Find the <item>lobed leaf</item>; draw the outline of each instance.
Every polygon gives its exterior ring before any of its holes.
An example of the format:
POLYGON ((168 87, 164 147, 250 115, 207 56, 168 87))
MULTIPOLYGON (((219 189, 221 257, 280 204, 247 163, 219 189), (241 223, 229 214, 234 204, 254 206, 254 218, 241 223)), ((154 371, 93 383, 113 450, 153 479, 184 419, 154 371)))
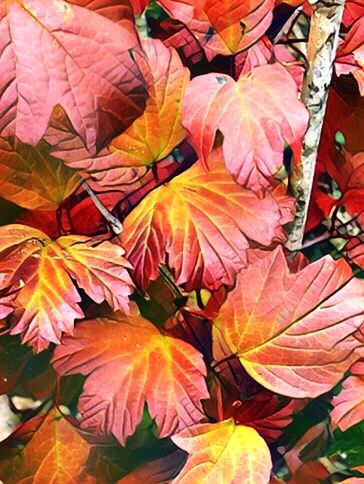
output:
POLYGON ((98 303, 106 300, 114 310, 121 309, 128 311, 128 297, 132 291, 133 284, 127 271, 130 266, 123 256, 124 252, 122 248, 107 241, 102 242, 83 236, 64 236, 53 242, 41 231, 22 225, 8 225, 0 228, 0 289, 6 293, 16 293, 13 306, 17 309, 13 322, 12 334, 21 334, 23 342, 28 342, 39 351, 45 349, 50 342, 59 343, 62 332, 72 333, 74 320, 84 315, 78 303, 82 300, 73 281, 98 303))
POLYGON ((189 132, 191 141, 204 166, 208 166, 208 157, 213 148, 216 132, 220 131, 223 135, 223 156, 228 169, 239 183, 258 192, 269 186, 272 177, 283 164, 284 143, 292 144, 301 139, 306 129, 308 117, 307 111, 298 99, 297 87, 293 79, 284 67, 277 63, 253 68, 248 74, 242 77, 236 82, 228 76, 212 73, 194 78, 187 89, 183 102, 183 124, 189 132))
POLYGON ((177 284, 185 284, 187 290, 203 288, 216 289, 223 284, 233 284, 236 273, 247 263, 246 251, 251 243, 268 246, 274 241, 284 240, 285 236, 281 226, 282 221, 281 206, 285 199, 277 200, 269 192, 262 198, 239 186, 227 172, 221 158, 221 151, 215 151, 209 160, 210 172, 206 173, 200 164, 195 165, 185 172, 147 195, 139 205, 125 219, 121 241, 134 268, 134 274, 141 287, 145 290, 150 280, 158 278, 158 265, 168 260, 168 264, 175 272, 177 284))
POLYGON ((282 248, 277 248, 273 252, 262 253, 255 257, 249 267, 238 274, 236 286, 229 294, 214 323, 213 334, 215 359, 219 360, 230 354, 236 354, 247 371, 255 380, 272 391, 296 398, 313 397, 330 390, 342 377, 344 373, 358 357, 355 351, 361 343, 352 336, 363 321, 364 314, 362 305, 364 290, 363 281, 353 278, 350 267, 344 260, 334 261, 328 256, 311 264, 296 272, 290 272, 282 248))
POLYGON ((79 400, 79 410, 82 416, 82 427, 89 429, 98 434, 114 434, 121 444, 125 444, 127 437, 133 434, 142 417, 144 407, 147 403, 150 416, 155 419, 161 438, 172 435, 180 430, 201 420, 203 416, 200 400, 209 398, 204 378, 206 371, 201 354, 190 345, 178 339, 162 335, 157 328, 134 312, 130 317, 121 317, 117 320, 103 319, 81 322, 75 329, 73 337, 66 335, 54 353, 53 364, 56 370, 61 376, 77 373, 87 376, 84 386, 84 391, 79 400))

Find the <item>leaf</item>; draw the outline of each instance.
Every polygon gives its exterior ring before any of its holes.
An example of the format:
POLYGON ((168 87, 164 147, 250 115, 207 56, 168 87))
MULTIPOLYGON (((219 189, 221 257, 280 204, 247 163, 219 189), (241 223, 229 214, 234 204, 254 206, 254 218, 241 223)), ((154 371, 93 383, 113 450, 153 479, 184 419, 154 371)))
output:
POLYGON ((37 147, 33 147, 19 143, 15 140, 7 140, 0 137, 0 196, 24 208, 42 210, 55 210, 60 203, 72 193, 80 182, 80 178, 76 172, 67 167, 59 160, 50 155, 50 148, 42 141, 37 147))
POLYGON ((261 392, 252 398, 234 402, 233 406, 234 408, 233 414, 236 424, 244 424, 257 430, 262 437, 268 442, 274 442, 281 435, 283 431, 292 420, 294 413, 302 407, 303 402, 296 400, 288 400, 282 399, 268 392, 261 392))
MULTIPOLYGON (((57 409, 52 409, 45 418, 38 428, 33 429, 34 433, 30 441, 22 450, 21 446, 14 456, 7 456, 5 452, 0 455, 0 478, 8 484, 16 484, 22 482, 31 482, 35 484, 43 482, 96 482, 86 480, 91 477, 89 473, 92 462, 88 462, 91 446, 80 434, 76 428, 64 418, 57 409)), ((99 482, 106 482, 101 474, 99 482)))
POLYGON ((168 156, 177 145, 181 143, 186 136, 186 132, 182 125, 182 96, 189 81, 189 72, 182 64, 176 51, 165 47, 161 41, 152 39, 143 40, 142 46, 146 55, 146 61, 142 63, 144 73, 149 85, 149 96, 144 113, 122 134, 111 141, 108 147, 101 151, 97 156, 92 158, 77 135, 72 129, 71 123, 64 117, 64 113, 55 113, 51 121, 51 125, 46 134, 47 141, 51 143, 54 154, 64 160, 68 166, 83 173, 89 174, 103 184, 113 179, 120 184, 127 173, 126 167, 141 167, 149 165, 168 156))
POLYGON ((247 75, 235 82, 229 76, 212 73, 194 78, 187 89, 183 101, 183 124, 189 132, 193 145, 203 164, 208 167, 208 156, 213 147, 215 136, 218 129, 223 135, 223 153, 226 166, 238 182, 256 191, 269 186, 269 180, 283 164, 284 143, 293 144, 302 137, 306 129, 308 116, 304 107, 298 100, 297 87, 287 70, 278 63, 255 68, 247 75))
POLYGON ((270 25, 274 6, 274 0, 207 0, 200 2, 193 2, 160 0, 159 2, 170 15, 184 22, 193 33, 205 50, 208 59, 210 60, 218 54, 231 55, 249 47, 262 37, 270 25), (195 6, 194 10, 188 7, 190 3, 195 6))
POLYGON ((182 96, 189 81, 189 72, 182 64, 176 51, 165 47, 161 41, 152 39, 144 40, 142 45, 147 58, 148 67, 150 74, 149 98, 143 115, 136 120, 129 129, 113 141, 110 148, 118 159, 118 163, 122 166, 129 165, 134 166, 147 165, 164 158, 170 154, 174 147, 178 145, 185 137, 186 133, 182 125, 182 96))
POLYGON ((227 172, 221 159, 221 152, 217 151, 209 158, 210 173, 206 173, 200 164, 195 165, 168 183, 156 189, 145 197, 141 203, 128 215, 124 222, 124 230, 121 236, 122 245, 126 250, 128 258, 134 266, 134 274, 141 287, 145 290, 150 280, 158 278, 158 264, 168 261, 170 268, 174 270, 177 284, 185 284, 187 291, 201 288, 216 289, 223 284, 232 284, 238 270, 247 264, 246 251, 251 243, 268 246, 274 241, 284 240, 285 236, 280 226, 281 218, 278 203, 269 192, 261 199, 251 192, 240 187, 227 172))
POLYGON ((358 84, 359 90, 361 95, 364 96, 364 62, 363 33, 364 21, 363 17, 359 17, 352 25, 344 40, 339 47, 338 50, 335 62, 335 69, 338 75, 347 74, 352 73, 358 84))
MULTIPOLYGON (((0 129, 4 137, 14 135, 26 144, 36 145, 45 133, 52 110, 59 104, 65 109, 73 125, 84 141, 88 149, 94 152, 127 127, 141 114, 144 108, 146 93, 143 79, 137 66, 132 59, 130 52, 139 48, 137 38, 129 20, 116 23, 84 6, 97 7, 97 2, 83 1, 77 2, 34 0, 11 2, 2 0, 0 7, 0 23, 3 34, 1 41, 0 69, 4 73, 0 82, 0 129)), ((108 16, 113 17, 112 10, 120 7, 114 3, 108 7, 108 16)))
POLYGON ((346 465, 351 467, 364 466, 364 450, 363 446, 364 432, 364 422, 362 421, 343 432, 339 428, 334 430, 334 440, 327 451, 328 456, 344 454, 346 455, 345 461, 346 465))
POLYGON ((130 266, 123 257, 124 252, 122 248, 107 241, 102 242, 83 236, 63 236, 53 243, 44 233, 26 226, 16 224, 0 227, 0 290, 4 292, 16 293, 15 306, 18 310, 13 324, 12 335, 21 333, 23 342, 28 342, 39 351, 45 349, 50 342, 59 343, 62 332, 72 333, 75 318, 83 318, 83 313, 78 303, 82 300, 74 285, 73 280, 96 302, 100 303, 105 300, 115 310, 119 309, 128 310, 128 297, 132 291, 133 284, 127 271, 130 266))
POLYGON ((282 248, 278 247, 272 252, 259 254, 252 258, 250 266, 238 274, 236 285, 222 307, 213 327, 214 356, 217 361, 230 354, 236 354, 249 374, 259 383, 274 392, 297 398, 314 397, 330 390, 341 378, 343 374, 358 357, 354 352, 360 343, 352 336, 363 320, 363 308, 362 304, 364 289, 363 282, 353 278, 350 268, 344 260, 333 261, 329 255, 295 272, 289 270, 282 248))
POLYGON ((271 470, 271 459, 268 446, 254 429, 246 426, 236 426, 232 419, 217 423, 197 425, 173 436, 172 440, 182 449, 190 454, 182 471, 173 482, 177 484, 194 483, 236 483, 243 482, 247 484, 268 483, 271 470))
POLYGON ((360 361, 351 368, 351 374, 343 383, 343 387, 339 395, 335 396, 332 401, 334 408, 331 413, 331 417, 334 425, 339 427, 343 431, 356 424, 364 420, 364 362, 360 361))
POLYGON ((74 337, 64 336, 61 345, 56 348, 53 364, 57 372, 62 376, 77 373, 88 377, 84 385, 84 392, 79 399, 79 410, 82 416, 82 427, 89 429, 98 434, 114 434, 121 444, 125 444, 127 437, 133 434, 142 417, 144 405, 147 404, 150 416, 155 419, 161 438, 172 435, 179 430, 200 421, 203 416, 200 400, 209 398, 204 378, 206 372, 201 354, 190 345, 180 340, 163 335, 150 323, 134 312, 129 318, 121 317, 117 320, 103 319, 82 322, 75 328, 74 337))

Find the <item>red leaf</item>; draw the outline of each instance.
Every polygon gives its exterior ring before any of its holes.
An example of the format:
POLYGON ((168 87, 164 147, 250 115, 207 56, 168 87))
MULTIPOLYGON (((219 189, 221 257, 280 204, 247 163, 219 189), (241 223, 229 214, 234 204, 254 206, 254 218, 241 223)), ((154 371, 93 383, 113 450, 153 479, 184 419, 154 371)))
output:
POLYGON ((246 425, 255 428, 264 439, 269 442, 273 442, 281 435, 283 431, 292 420, 294 413, 304 406, 302 401, 280 399, 275 395, 268 392, 262 392, 253 397, 246 400, 235 402, 233 414, 236 423, 246 425))
POLYGON ((278 64, 257 67, 246 76, 241 77, 237 83, 227 75, 209 74, 194 78, 187 89, 183 104, 183 123, 188 130, 193 144, 204 165, 208 165, 207 158, 213 147, 216 133, 218 129, 224 136, 223 147, 224 160, 228 169, 240 183, 258 191, 270 184, 268 180, 282 166, 284 142, 292 144, 302 137, 306 128, 308 116, 306 110, 298 100, 297 89, 293 80, 285 68, 278 64))
POLYGON ((60 346, 56 349, 53 364, 60 375, 79 373, 88 377, 84 386, 84 392, 79 401, 79 409, 82 415, 82 426, 101 434, 113 433, 123 446, 128 436, 133 434, 142 417, 143 408, 146 402, 150 414, 158 426, 160 437, 171 436, 177 431, 201 420, 203 416, 200 400, 208 397, 204 376, 206 372, 201 354, 190 345, 180 340, 163 335, 150 323, 136 313, 127 318, 122 316, 119 320, 102 319, 80 323, 75 329, 73 337, 64 337, 60 346))
POLYGON ((216 289, 223 284, 233 285, 235 275, 246 263, 246 251, 250 243, 268 246, 274 241, 284 240, 285 236, 281 227, 282 217, 279 204, 270 193, 266 193, 265 198, 259 198, 253 193, 240 187, 226 171, 222 161, 220 151, 215 151, 209 161, 211 172, 206 174, 199 163, 168 183, 154 190, 125 219, 121 240, 134 267, 136 278, 142 289, 146 289, 149 281, 157 278, 159 264, 167 261, 175 273, 177 284, 185 284, 187 290, 202 288, 216 289))
POLYGON ((363 308, 362 303, 364 291, 363 282, 353 278, 350 266, 342 260, 334 261, 328 256, 311 264, 296 272, 290 272, 281 247, 272 252, 263 253, 252 259, 249 267, 239 273, 235 288, 228 296, 215 322, 213 330, 214 346, 214 357, 218 361, 230 354, 236 354, 247 371, 256 381, 272 391, 296 398, 314 397, 329 390, 339 381, 343 374, 359 356, 354 353, 360 343, 352 336, 363 321, 363 308))
MULTIPOLYGON (((92 7, 98 10, 99 2, 50 2, 46 0, 30 0, 15 2, 2 2, 0 8, 0 24, 4 33, 1 39, 0 69, 3 73, 0 84, 0 128, 4 136, 15 135, 25 143, 37 144, 45 132, 53 109, 58 104, 63 106, 76 130, 82 137, 88 149, 94 151, 130 125, 143 111, 146 94, 143 79, 129 52, 138 49, 138 41, 130 21, 126 19, 118 24, 84 6, 92 7)), ((116 3, 102 12, 114 19, 113 8, 117 17, 120 7, 116 3)))

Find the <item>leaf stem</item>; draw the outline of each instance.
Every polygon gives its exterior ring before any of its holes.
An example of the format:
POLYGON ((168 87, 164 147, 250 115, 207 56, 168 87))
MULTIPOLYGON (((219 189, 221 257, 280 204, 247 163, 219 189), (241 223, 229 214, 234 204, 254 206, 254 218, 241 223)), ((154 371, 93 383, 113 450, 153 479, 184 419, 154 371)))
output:
POLYGON ((88 193, 94 204, 101 214, 105 219, 110 227, 112 231, 115 235, 120 235, 122 231, 122 225, 119 219, 112 215, 110 211, 106 208, 89 185, 85 179, 82 184, 86 191, 88 193))

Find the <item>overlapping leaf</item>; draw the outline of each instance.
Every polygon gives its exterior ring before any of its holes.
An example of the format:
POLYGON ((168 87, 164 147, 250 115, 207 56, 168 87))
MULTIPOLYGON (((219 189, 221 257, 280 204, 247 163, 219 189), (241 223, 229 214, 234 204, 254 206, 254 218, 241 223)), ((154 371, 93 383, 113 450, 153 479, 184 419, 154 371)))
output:
POLYGON ((233 419, 211 424, 201 424, 185 430, 171 438, 182 449, 190 454, 186 463, 180 474, 172 481, 176 484, 199 483, 236 483, 243 482, 247 484, 268 483, 271 470, 271 459, 268 446, 253 428, 235 425, 233 419))
MULTIPOLYGON (((158 40, 148 39, 143 41, 143 46, 147 61, 139 61, 148 83, 149 96, 144 113, 121 135, 113 139, 109 145, 96 156, 91 158, 82 141, 74 130, 65 113, 59 109, 53 113, 50 125, 46 133, 46 139, 52 146, 52 150, 55 155, 65 161, 68 166, 93 177, 101 186, 122 185, 125 178, 129 177, 129 184, 133 176, 133 171, 125 167, 145 167, 168 156, 172 151, 185 137, 187 133, 182 125, 182 97, 189 80, 189 72, 182 64, 177 53, 174 49, 165 47, 162 42, 158 40)), ((135 170, 134 178, 142 171, 135 170)))
POLYGON ((36 145, 45 133, 53 108, 58 104, 63 106, 76 130, 83 139, 88 149, 94 151, 130 125, 142 112, 145 104, 146 92, 142 75, 129 52, 139 48, 137 38, 129 20, 122 22, 114 22, 120 14, 118 2, 113 2, 111 6, 103 3, 104 13, 100 15, 100 2, 81 1, 75 2, 39 0, 13 1, 2 0, 0 4, 1 52, 0 69, 3 74, 0 83, 0 129, 3 136, 15 135, 23 142, 36 145))
POLYGON ((33 147, 19 143, 15 140, 9 141, 0 137, 0 196, 12 202, 25 208, 39 210, 52 210, 57 208, 59 204, 72 193, 80 182, 78 174, 50 155, 50 148, 44 143, 40 143, 37 147, 33 147))
POLYGON ((24 342, 28 342, 38 350, 46 348, 50 342, 59 343, 62 332, 72 333, 75 319, 83 317, 83 313, 78 304, 81 298, 75 287, 73 280, 97 303, 106 300, 114 310, 121 309, 128 310, 128 297, 132 290, 133 285, 127 270, 130 266, 123 256, 124 252, 122 248, 107 241, 102 242, 83 236, 64 236, 53 242, 41 231, 22 225, 8 225, 0 228, 0 288, 3 294, 11 293, 16 295, 14 306, 17 310, 12 329, 13 334, 21 333, 24 342))
POLYGON ((338 425, 342 431, 364 420, 364 362, 360 361, 351 368, 351 375, 344 381, 342 390, 332 401, 334 408, 331 414, 332 419, 335 425, 338 425))
POLYGON ((206 0, 202 2, 192 2, 159 0, 161 4, 171 16, 184 22, 193 33, 199 42, 204 48, 207 56, 210 60, 218 54, 230 55, 247 48, 263 36, 271 23, 274 0, 235 0, 231 1, 221 0, 206 0), (190 7, 191 2, 195 9, 190 7))
POLYGON ((194 78, 186 91, 183 103, 183 123, 189 132, 193 144, 203 164, 207 165, 207 158, 212 149, 218 129, 224 136, 223 147, 224 160, 228 169, 239 182, 257 191, 269 185, 268 181, 282 165, 284 142, 292 144, 301 138, 306 130, 307 120, 307 112, 298 99, 297 88, 292 78, 285 68, 278 64, 256 67, 236 82, 228 76, 212 73, 194 78))
POLYGON ((357 357, 354 350, 361 344, 352 335, 363 321, 364 311, 362 303, 364 294, 363 281, 353 279, 351 269, 344 260, 334 261, 328 256, 305 267, 297 272, 290 272, 281 247, 274 251, 259 255, 248 268, 239 273, 235 289, 228 296, 214 324, 214 356, 218 360, 229 354, 236 354, 249 374, 261 384, 271 390, 292 397, 314 397, 329 390, 338 382, 357 357))
POLYGON ((133 434, 142 417, 144 405, 147 404, 150 416, 155 419, 161 437, 169 436, 201 420, 203 416, 200 399, 209 398, 204 378, 206 372, 201 354, 190 345, 178 339, 162 335, 153 325, 135 313, 128 318, 124 317, 118 320, 102 319, 82 322, 75 328, 74 337, 64 336, 61 345, 56 348, 53 364, 61 375, 80 373, 88 377, 78 406, 82 416, 82 426, 100 434, 114 434, 121 444, 125 444, 127 437, 133 434))
POLYGON ((176 177, 169 183, 154 190, 129 214, 124 223, 124 229, 121 239, 128 256, 134 267, 136 277, 142 288, 146 288, 149 281, 158 278, 158 264, 168 261, 169 266, 174 270, 178 284, 185 284, 188 289, 204 288, 215 289, 224 284, 232 284, 237 271, 246 264, 246 251, 251 240, 260 245, 269 246, 274 240, 284 240, 284 233, 281 227, 282 219, 279 202, 268 192, 264 198, 259 198, 253 193, 240 187, 227 172, 221 158, 220 150, 214 152, 209 161, 210 172, 206 173, 200 164, 195 165, 183 174, 176 177))
MULTIPOLYGON (((91 449, 91 445, 81 436, 77 429, 62 416, 56 409, 52 409, 41 423, 39 417, 30 429, 23 429, 32 431, 33 435, 28 445, 13 449, 13 453, 7 451, 6 441, 1 444, 0 469, 0 479, 9 484, 16 484, 22 482, 40 483, 45 482, 96 482, 91 476, 93 461, 88 461, 91 449)), ((98 482, 106 482, 103 475, 100 474, 98 482)), ((18 434, 23 430, 19 428, 18 434)), ((32 422, 28 421, 26 425, 32 422)), ((16 436, 21 441, 18 435, 16 436)))

